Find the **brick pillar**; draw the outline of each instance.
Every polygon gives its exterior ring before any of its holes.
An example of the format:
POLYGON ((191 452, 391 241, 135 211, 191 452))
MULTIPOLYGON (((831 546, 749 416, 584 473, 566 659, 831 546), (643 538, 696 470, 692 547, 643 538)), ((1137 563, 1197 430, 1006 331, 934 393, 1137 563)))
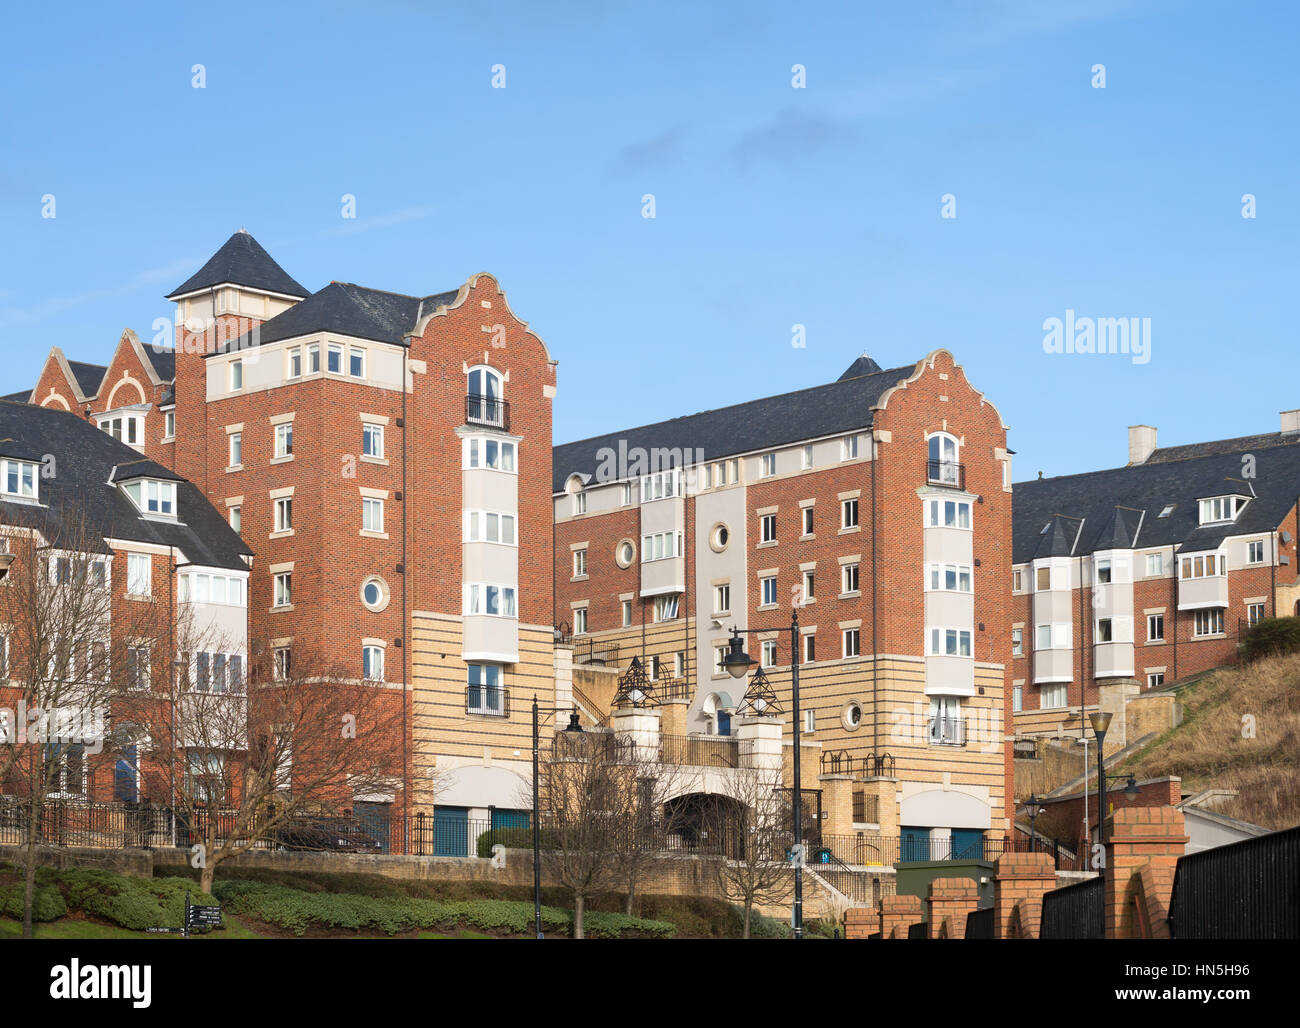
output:
POLYGON ((762 772, 774 782, 779 781, 783 756, 782 734, 783 726, 781 721, 774 717, 741 717, 733 726, 743 752, 747 752, 752 767, 762 772))
POLYGON ((879 929, 882 939, 899 938, 907 938, 907 932, 910 925, 922 920, 922 902, 919 896, 901 894, 880 899, 879 914, 879 929))
POLYGON ((822 792, 823 830, 824 834, 843 836, 851 835, 853 831, 852 802, 855 783, 851 775, 820 775, 818 781, 822 792))
POLYGON ((1133 938, 1147 934, 1159 938, 1169 938, 1167 918, 1177 860, 1182 856, 1188 840, 1182 812, 1170 806, 1121 808, 1115 811, 1106 826, 1106 867, 1104 873, 1104 929, 1106 938, 1133 938), (1136 895, 1140 895, 1143 909, 1135 912, 1130 901, 1136 895))
POLYGON ((663 734, 671 736, 687 736, 687 715, 690 705, 690 701, 685 699, 669 699, 661 701, 661 726, 663 734))
POLYGON ((928 916, 928 938, 938 938, 945 919, 950 919, 946 938, 964 939, 967 915, 978 907, 979 893, 977 884, 969 878, 937 878, 930 883, 927 896, 928 916))
POLYGON ((1033 937, 1037 937, 1042 895, 1056 887, 1056 878, 1052 856, 1046 853, 1035 852, 1031 853, 1006 853, 995 863, 994 900, 995 938, 1008 938, 1013 912, 1018 904, 1022 904, 1021 915, 1022 931, 1033 937))
POLYGON ((860 939, 866 939, 879 928, 879 916, 877 911, 867 908, 852 908, 845 911, 844 918, 844 936, 845 940, 860 939))

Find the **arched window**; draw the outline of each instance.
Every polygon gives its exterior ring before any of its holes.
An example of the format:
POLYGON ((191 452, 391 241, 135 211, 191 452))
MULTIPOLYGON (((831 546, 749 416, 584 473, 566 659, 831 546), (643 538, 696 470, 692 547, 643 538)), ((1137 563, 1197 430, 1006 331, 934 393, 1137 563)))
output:
POLYGON ((928 446, 927 476, 928 482, 962 487, 961 467, 959 463, 959 444, 954 437, 945 433, 938 433, 929 437, 928 446))
POLYGON ((505 406, 502 397, 503 378, 495 369, 484 366, 480 366, 471 369, 468 374, 467 391, 467 422, 483 424, 506 428, 505 406))

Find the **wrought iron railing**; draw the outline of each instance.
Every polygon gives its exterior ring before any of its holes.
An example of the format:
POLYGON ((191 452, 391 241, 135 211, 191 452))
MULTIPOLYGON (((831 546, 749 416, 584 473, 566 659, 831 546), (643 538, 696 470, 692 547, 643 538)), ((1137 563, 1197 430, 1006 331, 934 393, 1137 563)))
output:
POLYGON ((739 741, 736 737, 713 736, 685 736, 661 735, 660 740, 660 752, 662 762, 669 765, 736 768, 741 766, 739 741))
POLYGON ((931 717, 928 723, 928 741, 930 745, 939 746, 939 745, 960 747, 965 746, 967 736, 965 719, 953 717, 931 717))
POLYGON ((581 635, 574 637, 570 637, 573 645, 573 659, 576 664, 598 664, 606 666, 619 666, 620 650, 618 642, 589 636, 581 635))
POLYGON ((1185 939, 1300 938, 1300 826, 1187 855, 1178 860, 1169 909, 1169 919, 1172 937, 1185 939))
POLYGON ((893 756, 887 753, 877 754, 869 753, 863 756, 853 756, 847 751, 824 751, 820 757, 821 774, 851 775, 863 778, 882 777, 892 777, 894 773, 895 761, 893 756))
POLYGON ((496 397, 469 394, 466 398, 466 423, 485 425, 508 430, 510 426, 510 416, 509 403, 496 397))
POLYGON ((502 717, 509 717, 509 690, 479 685, 469 685, 466 690, 466 710, 468 714, 502 717))
POLYGON ((965 465, 957 462, 937 460, 927 460, 926 472, 928 484, 939 486, 965 490, 965 465))

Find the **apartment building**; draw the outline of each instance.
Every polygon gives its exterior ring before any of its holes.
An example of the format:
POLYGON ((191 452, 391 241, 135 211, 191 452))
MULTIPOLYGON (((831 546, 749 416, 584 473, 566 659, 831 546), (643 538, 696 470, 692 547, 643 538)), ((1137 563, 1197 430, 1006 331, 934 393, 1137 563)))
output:
MULTIPOLYGON (((177 778, 205 754, 182 748, 175 753, 145 727, 161 723, 158 706, 175 703, 189 689, 208 694, 243 694, 249 658, 247 600, 253 553, 196 487, 72 411, 0 399, 0 641, 0 734, 8 742, 59 744, 51 796, 58 799, 172 802, 177 778), (93 597, 80 608, 65 608, 69 591, 93 597), (50 720, 43 730, 34 708, 47 705, 50 720), (44 670, 34 679, 33 661, 44 670)), ((21 746, 0 758, 0 793, 23 793, 21 746)))
POLYGON ((835 382, 558 446, 553 461, 556 614, 573 639, 574 661, 626 669, 635 657, 646 669, 659 704, 684 708, 665 722, 664 732, 725 739, 745 712, 745 686, 720 667, 732 627, 747 630, 746 649, 764 667, 784 712, 787 753, 797 737, 804 747, 805 787, 820 787, 824 826, 831 831, 900 834, 922 855, 928 842, 968 848, 1006 831, 1010 773, 1006 668, 1011 654, 1006 582, 1011 570, 1011 460, 1001 417, 945 349, 888 371, 861 356, 835 382), (791 665, 800 668, 801 724, 791 725, 791 665), (791 623, 798 614, 798 643, 792 646, 791 623))
MULTIPOLYGON (((1135 426, 1129 429, 1129 462, 1125 467, 1018 483, 1013 492, 1012 645, 1012 702, 1016 732, 1022 734, 1086 733, 1084 714, 1096 705, 1119 713, 1125 698, 1235 660, 1238 640, 1244 627, 1264 617, 1300 613, 1295 541, 1300 534, 1300 411, 1283 412, 1279 432, 1159 449, 1155 427, 1135 426)), ((1123 742, 1121 716, 1111 723, 1117 745, 1123 742)))
POLYGON ((53 352, 29 401, 82 413, 105 431, 193 481, 259 555, 247 586, 251 642, 291 668, 295 653, 330 663, 388 692, 403 714, 403 775, 387 789, 353 796, 354 808, 370 816, 424 812, 448 827, 439 837, 453 838, 460 822, 516 819, 527 793, 531 754, 531 699, 553 706, 556 687, 550 566, 551 411, 557 368, 539 337, 513 314, 496 279, 480 273, 453 289, 416 297, 335 281, 313 292, 299 284, 244 230, 233 235, 204 266, 167 296, 177 305, 173 346, 142 345, 128 330, 103 373, 53 352))

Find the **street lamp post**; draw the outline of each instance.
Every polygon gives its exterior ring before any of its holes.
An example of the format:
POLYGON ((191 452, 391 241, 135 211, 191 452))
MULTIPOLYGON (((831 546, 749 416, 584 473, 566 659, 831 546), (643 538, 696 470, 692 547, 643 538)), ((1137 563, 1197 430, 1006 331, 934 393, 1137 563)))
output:
MULTIPOLYGON (((803 908, 802 871, 804 862, 802 824, 801 759, 799 689, 799 636, 798 613, 796 608, 792 611, 791 634, 791 669, 793 736, 793 841, 792 851, 794 878, 794 891, 792 925, 793 937, 800 940, 803 936, 803 908)), ((755 634, 759 629, 742 629, 733 627, 729 650, 721 665, 736 679, 742 679, 754 662, 744 651, 741 634, 755 634)))
POLYGON ((532 756, 533 762, 532 785, 532 826, 535 930, 537 939, 543 939, 541 916, 540 824, 539 761, 540 731, 541 717, 543 713, 549 716, 567 712, 570 720, 564 732, 581 734, 582 730, 576 708, 540 708, 535 694, 532 703, 532 756))
POLYGON ((1095 710, 1088 716, 1097 741, 1098 787, 1098 844, 1104 844, 1104 823, 1106 815, 1106 777, 1104 769, 1104 739, 1113 715, 1109 711, 1095 710))
POLYGON ((1036 852, 1036 832, 1035 827, 1036 817, 1043 811, 1043 805, 1037 798, 1035 794, 1031 794, 1029 799, 1027 805, 1031 820, 1031 852, 1036 852))

